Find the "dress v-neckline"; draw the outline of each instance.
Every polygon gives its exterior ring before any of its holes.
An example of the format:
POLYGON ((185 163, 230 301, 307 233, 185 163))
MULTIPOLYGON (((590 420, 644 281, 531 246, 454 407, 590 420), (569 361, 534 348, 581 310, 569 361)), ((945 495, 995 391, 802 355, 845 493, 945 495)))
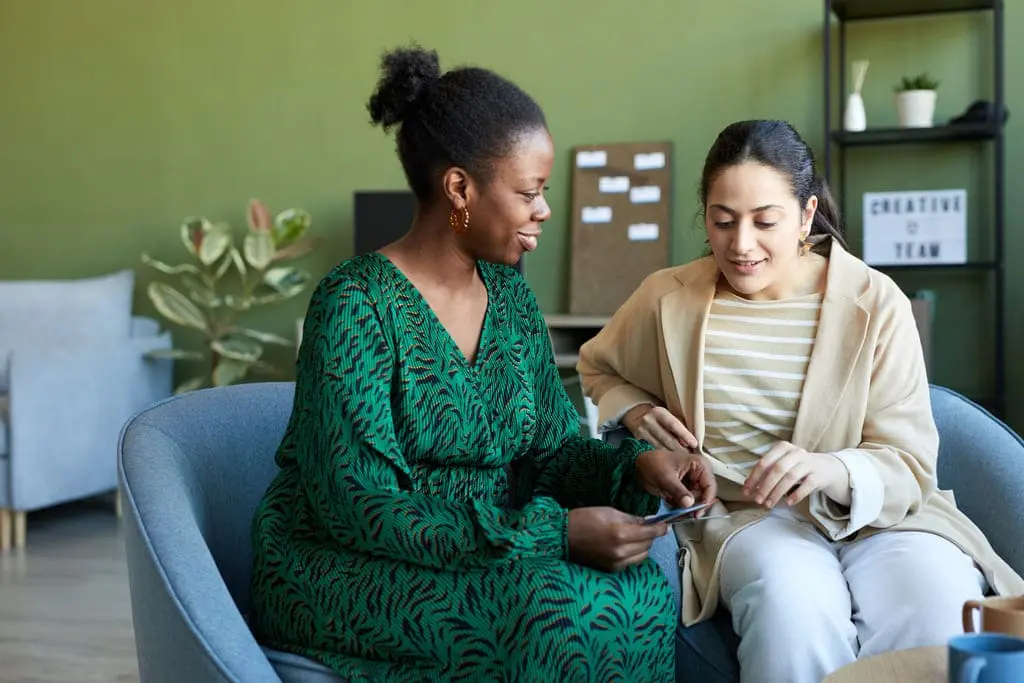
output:
POLYGON ((493 308, 493 288, 489 272, 478 263, 476 267, 485 287, 487 298, 487 302, 475 351, 471 360, 461 349, 449 330, 442 322, 433 308, 419 289, 399 267, 384 254, 378 251, 373 253, 379 260, 383 261, 395 275, 402 286, 408 289, 426 311, 455 356, 469 369, 475 371, 479 371, 484 352, 490 342, 490 331, 493 308))

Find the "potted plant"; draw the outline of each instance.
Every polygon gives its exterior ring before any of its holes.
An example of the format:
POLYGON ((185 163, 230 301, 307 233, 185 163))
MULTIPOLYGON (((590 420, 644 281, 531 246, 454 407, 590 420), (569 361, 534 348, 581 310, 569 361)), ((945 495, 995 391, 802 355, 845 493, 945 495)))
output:
POLYGON ((263 202, 254 199, 250 202, 248 216, 249 227, 240 249, 236 245, 229 225, 210 221, 201 217, 187 219, 180 228, 181 239, 194 262, 170 266, 143 253, 142 260, 159 272, 179 278, 179 287, 160 281, 151 282, 147 293, 156 310, 171 323, 200 332, 205 339, 206 352, 182 349, 152 351, 151 356, 201 362, 199 371, 176 388, 175 394, 208 386, 221 386, 241 382, 252 370, 277 371, 263 359, 264 344, 294 346, 293 340, 241 325, 236 318, 253 308, 288 300, 302 293, 312 281, 310 273, 286 262, 309 253, 320 240, 306 235, 311 223, 310 215, 302 209, 286 209, 273 218, 263 202), (228 282, 228 273, 235 275, 235 283, 228 282))
POLYGON ((937 88, 940 83, 923 73, 915 77, 905 77, 895 88, 897 96, 897 109, 899 126, 907 128, 921 128, 933 126, 935 108, 937 97, 937 88))

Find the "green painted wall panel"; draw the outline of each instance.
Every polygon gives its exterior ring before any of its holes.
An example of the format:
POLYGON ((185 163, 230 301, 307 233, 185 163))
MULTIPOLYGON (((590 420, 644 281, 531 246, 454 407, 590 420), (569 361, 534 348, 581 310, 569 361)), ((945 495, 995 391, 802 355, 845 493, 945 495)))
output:
MULTIPOLYGON (((354 3, 339 0, 138 2, 134 0, 0 0, 0 223, 3 227, 0 278, 71 277, 136 266, 143 284, 152 276, 137 261, 142 250, 169 261, 183 257, 176 228, 187 215, 204 214, 243 227, 247 199, 258 195, 276 209, 298 204, 313 212, 315 231, 328 239, 309 264, 318 275, 351 252, 351 194, 354 189, 402 187, 403 181, 391 139, 369 125, 365 109, 382 49, 415 39, 440 50, 444 66, 470 62, 498 69, 528 89, 545 106, 559 153, 550 197, 555 211, 539 251, 529 258, 528 275, 546 312, 563 311, 567 297, 570 147, 577 144, 669 138, 676 146, 674 262, 699 254, 704 239, 695 221, 697 182, 704 154, 719 129, 736 118, 779 117, 793 121, 819 152, 823 149, 821 78, 821 2, 794 0, 683 3, 653 0, 544 3, 534 0, 511 3, 418 2, 354 3)), ((988 19, 963 16, 857 25, 851 29, 849 56, 871 59, 865 94, 871 124, 895 122, 892 84, 903 74, 926 70, 942 80, 937 115, 946 119, 989 90, 988 19)), ((978 195, 991 181, 983 148, 966 146, 947 149, 858 151, 851 156, 851 196, 870 189, 967 187, 971 192, 972 231, 990 219, 978 195)), ((944 281, 939 289, 937 380, 967 390, 986 390, 987 329, 988 319, 971 307, 984 290, 968 279, 966 284, 944 281)), ((1012 116, 1008 130, 1008 249, 1018 254, 1024 245, 1019 230, 1024 199, 1012 183, 1024 168, 1020 116, 1012 116)), ((1024 292, 1024 274, 1010 265, 1009 348, 1024 342, 1018 297, 1024 292)), ((1008 107, 1014 112, 1024 100, 1019 78, 1024 52, 1011 40, 1007 52, 1008 107)), ((1011 421, 1024 428, 1024 361, 1011 359, 1011 421)), ((255 322, 288 334, 304 300, 256 315, 255 322)), ((1024 30, 1024 9, 1010 1, 1008 37, 1024 30)), ((859 234, 859 209, 849 213, 853 236, 859 234)), ((140 311, 150 311, 140 285, 137 298, 140 311)), ((908 287, 932 285, 915 274, 908 287)))

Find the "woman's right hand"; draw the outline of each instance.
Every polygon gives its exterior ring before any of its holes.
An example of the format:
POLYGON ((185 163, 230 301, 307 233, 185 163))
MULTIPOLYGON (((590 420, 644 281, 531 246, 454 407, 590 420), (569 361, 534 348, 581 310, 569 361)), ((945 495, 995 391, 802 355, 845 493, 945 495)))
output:
POLYGON ((609 507, 584 507, 570 510, 568 514, 568 533, 569 559, 576 563, 608 572, 617 572, 643 561, 647 556, 653 541, 668 532, 668 524, 644 525, 642 519, 609 507))
POLYGON ((691 450, 698 448, 698 442, 683 422, 664 407, 656 407, 649 404, 642 404, 631 409, 623 417, 621 421, 636 439, 643 439, 655 447, 672 451, 691 450))

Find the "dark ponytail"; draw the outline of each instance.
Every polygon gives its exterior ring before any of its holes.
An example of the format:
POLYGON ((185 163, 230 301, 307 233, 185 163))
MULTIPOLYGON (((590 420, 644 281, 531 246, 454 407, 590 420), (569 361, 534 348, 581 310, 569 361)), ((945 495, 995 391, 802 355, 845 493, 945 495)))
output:
MULTIPOLYGON (((849 250, 845 237, 845 233, 839 208, 831 193, 827 183, 823 177, 817 174, 815 183, 816 189, 810 193, 817 197, 818 203, 811 227, 809 240, 814 244, 813 251, 824 255, 828 255, 831 240, 837 241, 843 249, 849 250)), ((802 204, 807 204, 805 199, 802 204)))
POLYGON ((837 241, 844 249, 848 249, 841 214, 824 178, 817 173, 812 152, 796 130, 788 122, 769 120, 750 120, 731 124, 720 133, 707 155, 701 180, 700 195, 701 204, 705 207, 710 186, 724 169, 741 163, 751 161, 769 166, 791 178, 793 192, 801 207, 805 208, 810 197, 817 196, 818 204, 808 239, 814 252, 827 256, 830 252, 832 241, 837 241))

